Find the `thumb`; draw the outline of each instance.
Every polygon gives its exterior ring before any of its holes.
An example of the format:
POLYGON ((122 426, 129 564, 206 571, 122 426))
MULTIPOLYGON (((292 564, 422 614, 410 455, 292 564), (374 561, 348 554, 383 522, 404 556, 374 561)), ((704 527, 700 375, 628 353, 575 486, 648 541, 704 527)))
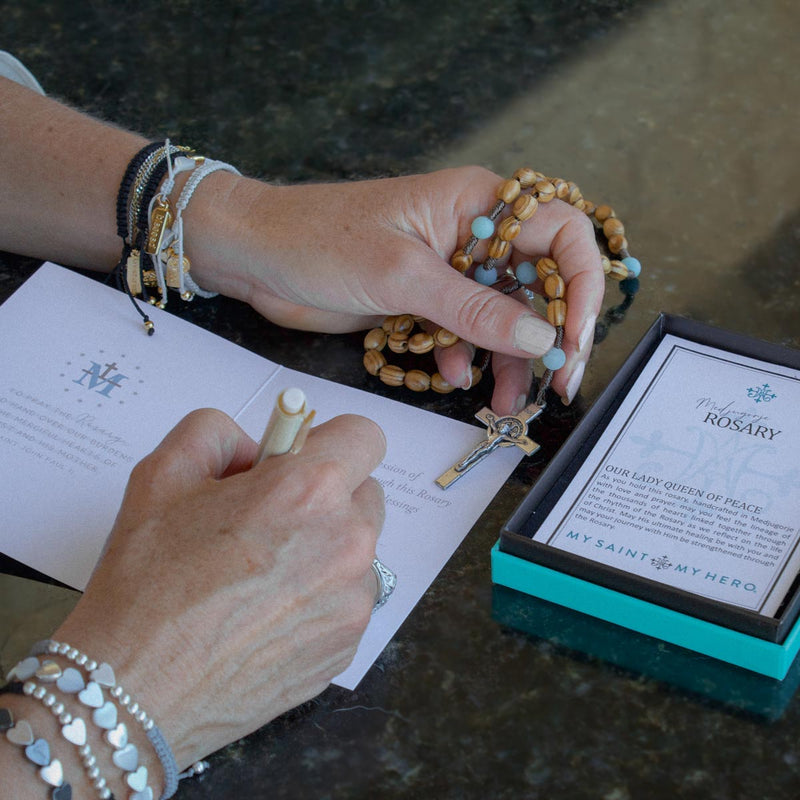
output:
POLYGON ((417 305, 410 313, 427 318, 476 346, 496 352, 524 358, 541 356, 553 346, 556 333, 553 326, 518 301, 489 287, 483 286, 459 273, 442 260, 428 255, 422 264, 422 259, 415 259, 419 284, 426 287, 425 292, 416 292, 414 299, 417 305))

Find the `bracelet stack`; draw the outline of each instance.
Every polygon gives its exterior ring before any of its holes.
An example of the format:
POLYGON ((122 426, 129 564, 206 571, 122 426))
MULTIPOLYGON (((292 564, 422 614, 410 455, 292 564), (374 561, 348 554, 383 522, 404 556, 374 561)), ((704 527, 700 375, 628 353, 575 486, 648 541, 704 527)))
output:
MULTIPOLYGON (((96 757, 87 741, 87 720, 102 732, 104 741, 111 747, 111 763, 121 771, 124 784, 130 789, 127 800, 155 800, 149 781, 147 768, 139 763, 139 753, 135 745, 129 741, 127 724, 119 719, 120 706, 141 726, 163 769, 165 785, 159 800, 166 800, 174 794, 181 779, 200 774, 208 768, 207 762, 198 762, 184 773, 179 773, 172 751, 154 721, 116 681, 113 669, 106 663, 99 663, 67 644, 49 640, 35 645, 30 656, 19 663, 9 672, 9 679, 22 683, 22 693, 42 703, 59 722, 61 736, 74 746, 88 778, 100 800, 113 798, 107 778, 101 775, 96 757), (64 667, 52 658, 38 658, 45 655, 59 656, 76 665, 64 667)), ((71 785, 66 782, 61 759, 51 759, 51 748, 45 739, 34 739, 30 724, 24 720, 15 722, 9 709, 0 708, 0 729, 11 743, 22 746, 28 760, 40 767, 39 776, 53 787, 52 800, 71 800, 71 785)))
MULTIPOLYGON (((553 373, 565 364, 566 356, 561 347, 567 313, 566 292, 567 286, 556 261, 548 257, 538 259, 535 265, 525 260, 512 267, 510 261, 512 242, 520 233, 522 224, 534 216, 540 204, 557 200, 565 202, 587 215, 605 240, 608 253, 601 256, 603 271, 608 278, 625 284, 624 289, 635 291, 633 284, 641 272, 641 262, 630 256, 624 226, 610 206, 595 204, 585 199, 577 185, 562 179, 553 179, 526 167, 517 170, 512 177, 497 187, 495 205, 483 216, 476 217, 471 224, 471 237, 450 257, 451 266, 463 274, 470 274, 477 282, 508 294, 523 291, 530 301, 534 298, 532 287, 539 289, 546 301, 546 317, 556 330, 556 344, 542 358, 545 371, 540 383, 537 405, 543 405, 545 392, 553 377, 553 373), (474 264, 473 251, 480 240, 488 240, 487 256, 482 263, 474 264), (510 214, 500 217, 509 206, 510 214)), ((364 365, 368 372, 390 386, 405 386, 415 391, 424 391, 429 388, 439 393, 454 391, 437 373, 433 377, 418 369, 405 370, 401 367, 388 364, 381 351, 388 344, 393 353, 425 353, 437 346, 452 346, 459 337, 440 329, 431 337, 427 334, 411 335, 414 325, 426 321, 407 315, 386 318, 382 326, 368 332, 364 341, 364 365), (416 343, 426 336, 424 348, 416 343)), ((472 385, 476 384, 486 366, 485 362, 481 369, 473 365, 472 385)))
POLYGON ((216 295, 199 287, 190 276, 190 262, 185 250, 183 215, 196 188, 204 178, 218 170, 240 174, 232 165, 199 156, 187 147, 172 145, 167 141, 148 144, 136 154, 127 167, 120 184, 116 206, 117 232, 123 243, 121 255, 115 270, 119 287, 125 291, 142 317, 147 334, 153 335, 155 325, 135 301, 137 297, 161 308, 166 307, 169 289, 175 289, 184 301, 191 301, 195 296, 212 297, 216 295), (173 207, 171 196, 178 175, 185 171, 191 174, 173 207))

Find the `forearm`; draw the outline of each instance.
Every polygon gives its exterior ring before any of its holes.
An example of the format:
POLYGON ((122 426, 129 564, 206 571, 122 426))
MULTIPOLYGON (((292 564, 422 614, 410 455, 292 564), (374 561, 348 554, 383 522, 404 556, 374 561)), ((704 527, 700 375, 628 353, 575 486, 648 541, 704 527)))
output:
POLYGON ((0 193, 0 249, 88 268, 110 270, 120 255, 121 243, 116 235, 115 202, 120 180, 129 160, 146 143, 141 137, 101 122, 0 77, 0 156, 2 189, 0 193))

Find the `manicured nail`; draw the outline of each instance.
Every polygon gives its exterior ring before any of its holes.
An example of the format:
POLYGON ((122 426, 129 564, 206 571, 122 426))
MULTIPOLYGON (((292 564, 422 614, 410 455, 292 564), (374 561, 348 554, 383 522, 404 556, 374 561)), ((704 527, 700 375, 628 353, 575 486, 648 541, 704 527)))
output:
POLYGON ((578 347, 579 351, 583 352, 585 348, 594 338, 596 323, 596 316, 593 315, 586 320, 580 334, 578 341, 578 347))
POLYGON ((565 390, 565 397, 561 399, 564 405, 569 405, 573 400, 580 386, 585 370, 585 362, 580 362, 574 370, 567 383, 565 390))
POLYGON ((514 332, 514 346, 535 356, 540 356, 551 348, 555 339, 555 330, 547 321, 526 313, 518 318, 514 332))
POLYGON ((469 361, 465 370, 456 385, 460 387, 463 390, 469 390, 472 386, 473 381, 472 362, 474 358, 476 350, 475 346, 470 343, 464 343, 469 345, 469 361))

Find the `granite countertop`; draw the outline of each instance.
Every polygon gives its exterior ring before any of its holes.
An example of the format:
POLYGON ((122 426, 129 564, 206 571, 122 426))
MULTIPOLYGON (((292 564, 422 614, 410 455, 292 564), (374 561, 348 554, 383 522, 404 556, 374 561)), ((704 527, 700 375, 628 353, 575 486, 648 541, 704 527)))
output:
MULTIPOLYGON (((406 173, 474 162, 508 175, 521 164, 576 181, 591 200, 611 203, 626 223, 632 250, 645 266, 640 293, 621 321, 613 314, 588 368, 581 396, 569 409, 555 402, 537 432, 542 451, 520 465, 355 692, 333 689, 214 756, 210 773, 181 787, 179 798, 519 798, 630 800, 634 798, 788 798, 800 789, 800 707, 792 695, 799 675, 779 685, 646 640, 490 585, 489 551, 502 525, 571 430, 661 310, 794 347, 800 346, 797 249, 800 178, 796 149, 800 102, 794 74, 800 16, 791 2, 583 0, 440 4, 416 2, 253 2, 78 4, 49 0, 5 9, 0 47, 17 53, 51 94, 156 138, 166 135, 272 181, 334 180, 406 173)), ((391 393, 363 374, 360 335, 323 336, 280 330, 235 301, 221 298, 171 310, 272 360, 360 388, 391 393)), ((7 577, 0 581, 2 659, 70 607, 75 593, 7 577)), ((404 392, 399 399, 467 421, 489 396, 489 381, 473 393, 421 398, 404 392)), ((5 253, 0 258, 0 300, 37 267, 30 259, 5 253)), ((622 300, 611 286, 606 309, 622 300)), ((4 571, 26 573, 4 560, 4 571)))

